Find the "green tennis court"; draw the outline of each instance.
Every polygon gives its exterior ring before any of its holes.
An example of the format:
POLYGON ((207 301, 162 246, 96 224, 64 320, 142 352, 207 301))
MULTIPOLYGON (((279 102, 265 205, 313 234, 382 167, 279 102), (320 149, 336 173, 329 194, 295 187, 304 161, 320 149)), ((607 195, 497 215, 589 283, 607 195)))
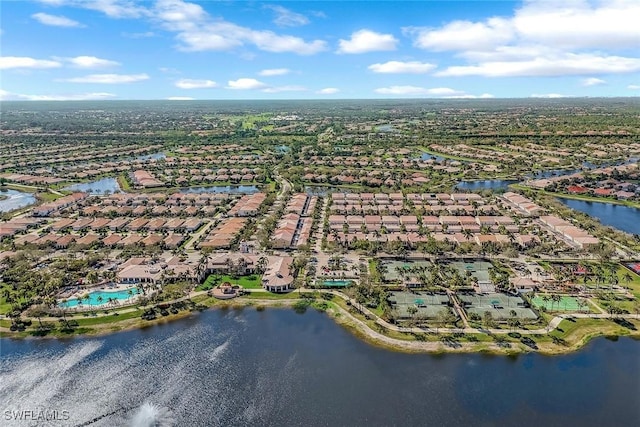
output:
POLYGON ((562 296, 559 301, 553 301, 550 297, 548 301, 545 301, 541 295, 536 295, 532 300, 533 305, 539 308, 544 307, 549 311, 589 311, 588 306, 581 307, 579 303, 577 298, 565 296, 562 296))

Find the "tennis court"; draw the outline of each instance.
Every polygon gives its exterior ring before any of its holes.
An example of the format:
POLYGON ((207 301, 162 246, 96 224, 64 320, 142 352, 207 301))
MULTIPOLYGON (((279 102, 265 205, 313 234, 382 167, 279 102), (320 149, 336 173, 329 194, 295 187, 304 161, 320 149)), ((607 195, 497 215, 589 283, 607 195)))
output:
POLYGON ((449 298, 443 294, 432 294, 424 292, 418 292, 414 293, 408 292, 391 292, 391 296, 389 297, 389 301, 393 307, 397 310, 400 317, 403 318, 418 317, 435 318, 442 310, 450 310, 449 305, 449 298), (415 307, 417 311, 413 316, 409 311, 409 307, 415 307))
POLYGON ((492 264, 488 262, 484 261, 479 261, 476 260, 472 261, 454 261, 449 264, 456 268, 461 275, 465 276, 469 271, 473 277, 476 277, 479 282, 489 282, 489 270, 492 266, 492 264))
POLYGON ((520 297, 501 293, 493 293, 489 294, 463 294, 458 296, 466 312, 469 314, 473 313, 483 317, 485 312, 490 312, 495 320, 505 320, 512 317, 512 311, 515 312, 517 318, 524 320, 535 320, 538 316, 534 311, 526 306, 526 302, 520 297))
POLYGON ((422 260, 383 260, 382 262, 386 269, 384 276, 384 281, 395 281, 400 279, 399 268, 405 271, 407 276, 416 276, 423 271, 428 273, 428 268, 432 265, 430 261, 422 260))

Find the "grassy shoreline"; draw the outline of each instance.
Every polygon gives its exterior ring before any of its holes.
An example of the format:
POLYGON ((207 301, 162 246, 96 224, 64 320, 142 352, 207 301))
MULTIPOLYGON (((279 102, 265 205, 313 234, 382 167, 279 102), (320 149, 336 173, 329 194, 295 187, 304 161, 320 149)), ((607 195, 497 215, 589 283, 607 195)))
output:
POLYGON ((78 326, 69 332, 63 332, 57 328, 45 336, 36 336, 34 328, 16 332, 9 331, 7 326, 8 320, 0 321, 0 337, 14 339, 33 339, 37 338, 60 339, 79 337, 95 337, 123 331, 148 328, 168 323, 172 321, 195 316, 201 311, 212 309, 236 309, 252 307, 257 309, 293 307, 295 309, 317 309, 326 313, 339 325, 345 328, 356 337, 372 345, 392 351, 435 354, 448 353, 477 353, 501 355, 511 355, 534 352, 547 355, 558 355, 577 351, 593 339, 601 336, 612 337, 625 336, 640 339, 640 319, 628 319, 626 328, 612 319, 584 319, 564 320, 557 329, 548 334, 533 336, 536 348, 524 345, 516 333, 514 338, 506 334, 500 337, 484 334, 464 334, 458 335, 446 333, 435 334, 431 333, 418 334, 394 331, 378 325, 373 321, 348 308, 341 299, 326 301, 322 298, 316 299, 302 298, 299 293, 280 295, 275 298, 266 298, 260 293, 253 293, 245 297, 222 301, 206 295, 199 295, 192 299, 197 309, 186 310, 149 320, 143 320, 140 316, 143 310, 137 309, 121 315, 112 314, 100 317, 84 318, 77 318, 78 326))
POLYGON ((527 186, 523 184, 512 184, 508 187, 512 187, 515 189, 536 191, 535 192, 553 197, 560 198, 584 201, 589 202, 605 203, 630 207, 640 209, 640 203, 631 201, 620 200, 583 195, 577 195, 562 193, 552 192, 545 190, 527 186))

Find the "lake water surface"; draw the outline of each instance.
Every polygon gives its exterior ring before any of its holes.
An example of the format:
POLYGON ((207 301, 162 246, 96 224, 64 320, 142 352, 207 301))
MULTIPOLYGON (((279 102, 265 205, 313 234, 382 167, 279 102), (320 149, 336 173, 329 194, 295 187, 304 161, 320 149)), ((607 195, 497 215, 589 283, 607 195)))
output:
POLYGON ((233 185, 229 186, 218 186, 200 187, 196 187, 184 188, 180 190, 183 193, 219 193, 242 194, 251 194, 255 193, 259 191, 259 187, 252 185, 233 185))
MULTIPOLYGON (((577 353, 552 358, 533 354, 513 358, 472 354, 450 355, 402 354, 379 349, 357 339, 325 315, 312 310, 301 315, 287 309, 248 310, 211 310, 180 321, 98 338, 79 338, 67 340, 0 340, 0 393, 4 410, 43 408, 70 412, 65 425, 116 426, 129 425, 140 426, 142 417, 181 426, 380 426, 403 425, 438 426, 546 426, 631 426, 640 423, 640 342, 625 338, 615 342, 599 338, 577 353)), ((22 426, 27 424, 3 420, 3 426, 22 426)))
POLYGON ((36 197, 32 194, 10 189, 5 189, 2 191, 0 191, 0 196, 4 196, 0 201, 0 212, 8 212, 28 206, 32 204, 36 203, 36 197))
POLYGON ((602 224, 607 225, 632 234, 640 234, 640 209, 627 206, 606 203, 577 200, 572 199, 558 198, 558 200, 570 208, 580 211, 598 219, 602 224))
POLYGON ((116 179, 114 178, 102 178, 102 179, 94 181, 84 183, 80 183, 74 184, 64 188, 64 190, 74 191, 87 192, 93 195, 100 195, 108 193, 112 194, 115 193, 121 192, 121 189, 116 179))
POLYGON ((513 184, 519 182, 516 180, 491 179, 493 180, 485 180, 463 181, 459 182, 456 186, 457 189, 474 191, 487 189, 494 190, 507 189, 510 184, 513 184))

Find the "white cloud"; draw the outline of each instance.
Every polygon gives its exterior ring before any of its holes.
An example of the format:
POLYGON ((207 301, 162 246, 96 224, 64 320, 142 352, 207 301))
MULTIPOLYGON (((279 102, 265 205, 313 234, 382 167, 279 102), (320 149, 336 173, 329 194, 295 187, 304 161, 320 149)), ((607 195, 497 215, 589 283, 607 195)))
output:
POLYGON ((357 54, 376 51, 390 51, 395 50, 398 41, 392 34, 381 34, 367 29, 363 29, 352 33, 350 40, 340 39, 339 42, 339 47, 336 53, 347 54, 357 54))
POLYGON ((221 19, 212 19, 206 11, 198 5, 180 0, 161 0, 155 5, 154 12, 157 18, 165 29, 177 33, 176 38, 181 42, 180 49, 186 51, 218 51, 229 50, 249 44, 254 46, 260 50, 277 53, 288 52, 304 55, 310 55, 326 50, 326 42, 320 40, 306 41, 299 37, 277 34, 271 31, 250 29, 221 19))
POLYGON ((262 92, 269 93, 291 92, 300 92, 307 91, 307 88, 306 88, 302 86, 290 85, 286 85, 288 86, 268 87, 263 89, 262 92))
POLYGON ((210 88, 214 88, 218 86, 216 82, 211 80, 186 79, 181 79, 175 82, 175 86, 182 89, 191 89, 210 88))
POLYGON ((169 67, 159 67, 158 70, 164 73, 171 74, 180 74, 181 72, 177 69, 169 67))
POLYGON ((467 60, 467 64, 456 64, 435 75, 446 76, 476 75, 496 77, 517 76, 549 76, 627 73, 638 71, 640 30, 637 18, 640 14, 640 1, 634 0, 574 0, 561 2, 541 1, 526 1, 510 16, 494 17, 481 21, 452 21, 438 28, 409 27, 403 29, 404 33, 413 38, 414 46, 433 51, 455 51, 457 57, 467 60))
POLYGON ((396 86, 392 86, 374 89, 377 94, 392 95, 398 95, 403 96, 412 95, 435 96, 449 96, 464 95, 464 92, 459 91, 449 88, 444 87, 434 88, 428 88, 406 85, 400 85, 396 86))
POLYGON ((581 81, 582 85, 587 87, 592 86, 594 86, 606 84, 606 81, 598 78, 592 78, 594 77, 590 78, 586 78, 581 81))
POLYGON ((632 84, 627 86, 627 89, 634 90, 638 90, 640 89, 640 85, 632 84))
POLYGON ((109 17, 118 19, 125 18, 137 18, 149 15, 149 10, 137 4, 131 0, 72 0, 73 4, 86 9, 93 10, 103 13, 109 17))
POLYGON ((324 88, 317 91, 316 92, 317 94, 326 95, 330 95, 339 93, 341 91, 337 88, 329 87, 328 88, 324 88))
POLYGON ((263 89, 268 86, 264 83, 252 78, 240 78, 240 79, 228 81, 227 89, 248 90, 259 89, 263 89))
POLYGON ((106 84, 119 84, 137 82, 149 79, 149 75, 142 73, 144 74, 132 74, 128 75, 118 74, 94 74, 85 76, 66 79, 64 81, 75 83, 83 83, 106 84))
POLYGON ((405 34, 414 36, 414 46, 435 51, 454 50, 470 50, 482 48, 490 48, 497 45, 508 42, 513 36, 513 30, 510 22, 501 18, 491 18, 486 22, 454 21, 438 29, 414 27, 403 28, 405 34))
POLYGON ((636 0, 614 0, 595 2, 580 1, 566 2, 529 2, 516 12, 512 22, 520 38, 537 42, 552 46, 570 49, 591 48, 628 48, 637 49, 640 38, 640 27, 637 20, 640 15, 640 3, 636 0))
POLYGON ((515 61, 506 61, 484 62, 477 65, 452 66, 434 74, 438 76, 470 76, 475 75, 489 77, 541 76, 585 75, 593 74, 623 73, 640 71, 640 58, 631 58, 615 56, 600 56, 593 54, 574 54, 568 53, 553 57, 539 57, 527 60, 515 61))
POLYGON ((193 100, 196 98, 181 96, 174 96, 166 98, 167 100, 178 101, 186 101, 193 100))
POLYGON ((319 40, 315 40, 311 42, 306 42, 302 39, 298 37, 282 35, 278 35, 270 31, 251 31, 248 40, 255 44, 258 49, 269 52, 280 53, 289 52, 301 55, 312 55, 322 51, 326 50, 326 42, 319 40))
POLYGON ((178 29, 187 30, 191 26, 206 19, 207 13, 200 5, 179 0, 158 0, 155 5, 155 18, 168 23, 168 26, 173 26, 178 29))
POLYGON ((428 63, 424 63, 416 61, 403 62, 397 61, 389 61, 385 63, 378 63, 370 65, 368 69, 376 73, 398 73, 419 74, 426 73, 434 69, 436 65, 428 63))
POLYGON ((286 68, 280 68, 276 69, 265 69, 257 73, 261 76, 277 76, 289 74, 292 71, 286 68))
POLYGON ((37 59, 32 58, 28 57, 21 57, 10 56, 6 57, 0 57, 0 69, 29 68, 39 69, 54 68, 61 67, 62 65, 60 62, 51 60, 37 59))
POLYGON ((103 13, 109 17, 117 19, 124 18, 137 18, 150 15, 150 10, 138 4, 133 0, 37 0, 41 3, 56 7, 65 6, 77 7, 85 9, 97 11, 103 13))
POLYGON ((406 28, 405 33, 414 37, 414 44, 418 47, 435 51, 444 50, 470 51, 484 49, 488 49, 511 43, 520 44, 540 44, 556 48, 568 49, 595 48, 637 48, 640 37, 640 28, 637 24, 637 18, 640 14, 640 2, 633 0, 616 0, 593 3, 581 0, 560 2, 540 1, 527 1, 509 17, 492 17, 482 22, 460 21, 453 21, 439 28, 406 28))
MULTIPOLYGON (((177 48, 184 51, 223 51, 230 50, 250 44, 260 50, 279 53, 284 52, 289 52, 301 55, 312 55, 327 49, 326 41, 320 40, 313 40, 307 41, 299 37, 277 34, 271 31, 263 30, 256 30, 235 24, 218 17, 212 18, 201 5, 181 0, 157 0, 152 6, 146 7, 131 0, 61 0, 53 5, 59 6, 64 5, 99 11, 112 18, 145 18, 164 29, 171 32, 176 33, 176 39, 179 43, 177 48)), ((141 33, 144 37, 153 33, 141 33)))
POLYGON ((101 100, 113 98, 118 96, 112 93, 102 92, 75 94, 51 95, 41 95, 19 94, 11 93, 6 91, 0 90, 0 99, 5 100, 16 100, 39 101, 71 101, 94 100, 101 100))
POLYGON ((32 18, 37 21, 44 25, 62 27, 74 27, 78 28, 85 26, 79 22, 61 15, 52 15, 44 13, 36 13, 31 15, 32 18))
POLYGON ((555 93, 549 93, 547 94, 533 94, 529 97, 536 98, 547 98, 549 99, 560 98, 573 97, 570 95, 566 95, 555 93))
POLYGON ((67 61, 71 63, 74 66, 80 68, 95 68, 112 67, 121 65, 120 63, 115 61, 104 59, 98 58, 94 56, 79 56, 71 58, 67 58, 67 61))
POLYGON ((309 24, 309 20, 306 16, 292 11, 281 6, 275 5, 267 5, 263 7, 271 10, 275 12, 276 16, 273 22, 277 25, 283 27, 294 27, 301 26, 309 24))
POLYGON ((148 32, 137 32, 131 33, 127 32, 123 32, 120 34, 124 37, 135 39, 148 38, 155 37, 156 35, 155 33, 151 31, 146 31, 148 32))

